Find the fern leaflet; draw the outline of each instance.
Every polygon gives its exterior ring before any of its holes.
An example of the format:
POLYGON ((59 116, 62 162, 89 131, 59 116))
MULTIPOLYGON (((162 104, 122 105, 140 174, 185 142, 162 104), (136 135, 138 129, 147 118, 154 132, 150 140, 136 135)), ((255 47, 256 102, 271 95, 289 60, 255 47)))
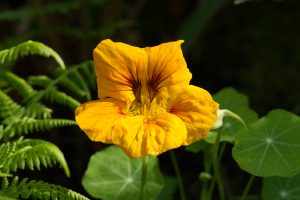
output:
POLYGON ((30 41, 24 42, 22 43, 9 49, 7 49, 0 51, 0 64, 17 60, 20 57, 28 55, 38 55, 46 57, 53 57, 58 64, 62 69, 65 69, 65 65, 61 57, 51 48, 39 42, 28 40, 30 41))
POLYGON ((27 134, 35 132, 50 130, 50 129, 60 127, 67 126, 76 125, 76 122, 74 120, 64 119, 52 119, 54 118, 48 119, 37 119, 25 117, 23 117, 23 118, 15 120, 14 122, 9 124, 3 131, 3 139, 6 140, 15 136, 16 134, 21 136, 27 134))
POLYGON ((30 84, 28 84, 25 80, 11 72, 6 72, 5 71, 4 76, 6 79, 14 88, 20 95, 23 99, 24 101, 28 98, 35 93, 34 89, 32 88, 30 84))
POLYGON ((43 140, 35 139, 26 139, 24 140, 20 139, 16 141, 11 143, 8 142, 1 145, 1 150, 5 149, 4 153, 2 154, 0 158, 3 163, 1 168, 0 168, 2 172, 9 173, 18 169, 25 169, 25 167, 31 170, 36 170, 34 169, 40 170, 41 165, 47 168, 52 166, 57 163, 63 168, 67 176, 69 177, 70 173, 65 159, 62 153, 57 146, 49 142, 43 140))
MULTIPOLYGON (((46 76, 40 76, 35 78, 33 77, 30 78, 30 83, 34 85, 45 86, 46 86, 44 90, 42 90, 35 94, 31 101, 33 103, 40 101, 44 96, 48 95, 48 98, 52 96, 53 100, 58 98, 54 98, 55 94, 51 93, 56 90, 58 89, 53 89, 55 85, 56 85, 65 81, 64 80, 67 76, 80 69, 89 68, 93 65, 91 61, 86 61, 88 62, 81 63, 77 65, 71 67, 65 70, 62 70, 58 77, 56 78, 52 81, 46 76), (45 84, 48 83, 48 85, 45 84)), ((94 83, 95 86, 96 79, 94 74, 89 74, 89 77, 86 78, 86 80, 92 80, 90 81, 94 83)), ((76 100, 70 103, 74 103, 73 106, 78 106, 80 102, 76 102, 76 100)), ((66 84, 65 85, 66 89, 69 89, 66 84)))
POLYGON ((80 101, 79 103, 77 100, 63 92, 59 91, 54 87, 55 88, 49 88, 49 89, 45 91, 45 95, 44 98, 49 100, 49 101, 57 103, 63 105, 68 106, 73 110, 75 110, 76 107, 80 105, 80 101))
POLYGON ((20 181, 18 181, 18 176, 11 181, 10 185, 9 185, 1 190, 0 191, 0 197, 4 197, 12 199, 20 198, 27 199, 31 199, 54 200, 60 200, 58 199, 66 200, 70 199, 75 200, 89 200, 88 198, 78 193, 66 188, 59 186, 47 183, 42 181, 30 180, 26 178, 20 181))
POLYGON ((20 105, 15 102, 6 94, 0 90, 0 118, 11 118, 15 116, 15 112, 16 113, 20 110, 25 110, 20 105))

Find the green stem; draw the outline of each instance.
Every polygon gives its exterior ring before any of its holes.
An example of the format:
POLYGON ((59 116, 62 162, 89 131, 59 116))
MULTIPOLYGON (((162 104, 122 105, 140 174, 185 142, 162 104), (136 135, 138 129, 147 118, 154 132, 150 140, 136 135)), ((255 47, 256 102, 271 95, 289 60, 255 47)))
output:
POLYGON ((206 199, 203 200, 211 200, 212 195, 214 190, 216 180, 215 182, 215 178, 212 179, 214 180, 212 180, 210 185, 208 194, 206 199))
MULTIPOLYGON (((205 190, 205 195, 202 195, 201 200, 210 200, 212 196, 216 181, 216 178, 214 177, 211 182, 210 185, 210 187, 208 189, 208 194, 206 190, 207 190, 207 184, 205 190)), ((221 158, 223 154, 226 147, 226 143, 222 143, 222 145, 219 152, 218 158, 218 162, 222 161, 221 160, 221 158)), ((211 158, 210 156, 209 159, 211 158)))
POLYGON ((140 200, 144 200, 145 198, 144 199, 145 188, 147 176, 147 170, 148 156, 144 157, 143 156, 142 167, 141 183, 140 194, 140 200))
POLYGON ((255 177, 256 176, 252 175, 251 176, 248 182, 244 191, 240 200, 245 200, 252 185, 253 181, 255 177))
POLYGON ((212 159, 214 175, 213 177, 214 177, 213 181, 212 181, 209 193, 209 199, 210 199, 212 195, 215 182, 216 182, 218 188, 220 199, 221 200, 225 200, 225 195, 224 188, 220 173, 219 168, 219 160, 218 156, 220 143, 220 139, 222 130, 220 128, 220 131, 218 132, 215 145, 213 146, 212 159))
MULTIPOLYGON (((204 164, 204 172, 208 173, 209 175, 211 172, 211 157, 209 151, 209 149, 205 149, 203 150, 204 164)), ((209 198, 207 198, 209 193, 208 192, 208 186, 209 180, 204 181, 200 182, 202 183, 200 199, 202 200, 206 200, 209 198)))
POLYGON ((173 150, 169 150, 173 166, 175 170, 176 175, 179 188, 181 200, 186 200, 184 189, 184 187, 182 179, 179 168, 176 158, 175 154, 173 150))
POLYGON ((226 148, 226 144, 228 143, 224 142, 221 144, 221 147, 219 152, 218 161, 220 162, 224 152, 226 148))

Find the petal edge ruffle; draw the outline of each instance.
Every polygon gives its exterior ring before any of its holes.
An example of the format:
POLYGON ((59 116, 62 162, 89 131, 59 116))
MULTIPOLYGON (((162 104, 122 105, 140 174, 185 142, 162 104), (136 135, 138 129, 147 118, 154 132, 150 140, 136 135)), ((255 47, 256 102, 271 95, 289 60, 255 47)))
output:
POLYGON ((179 117, 185 124, 187 128, 187 138, 184 145, 188 145, 205 137, 209 132, 215 122, 217 118, 217 112, 219 105, 214 101, 209 93, 205 90, 201 88, 194 86, 190 85, 185 87, 178 87, 172 90, 172 94, 169 100, 169 109, 168 107, 169 112, 179 117))

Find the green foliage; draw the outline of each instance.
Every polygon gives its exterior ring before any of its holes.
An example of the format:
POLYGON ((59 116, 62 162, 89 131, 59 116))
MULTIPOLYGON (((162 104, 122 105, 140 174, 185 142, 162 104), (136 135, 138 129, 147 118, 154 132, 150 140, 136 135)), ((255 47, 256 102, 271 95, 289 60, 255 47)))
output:
MULTIPOLYGON (((238 92, 232 88, 225 88, 213 95, 214 100, 220 104, 220 109, 227 109, 233 112, 241 117, 246 124, 254 122, 258 119, 257 113, 256 113, 249 107, 248 98, 247 96, 243 94, 238 92)), ((210 143, 214 143, 216 138, 217 132, 221 135, 220 141, 226 141, 234 144, 236 134, 239 130, 244 128, 242 124, 238 121, 232 118, 226 118, 226 116, 223 120, 223 124, 221 128, 217 130, 210 133, 205 139, 205 141, 210 143)))
POLYGON ((250 124, 248 129, 240 132, 237 137, 233 150, 233 156, 241 168, 251 174, 262 177, 275 176, 291 176, 300 172, 300 159, 299 161, 300 153, 300 117, 283 110, 274 110, 264 117, 252 124, 250 124))
POLYGON ((57 163, 64 169, 67 176, 71 175, 70 174, 67 164, 64 157, 62 153, 58 148, 58 147, 51 143, 43 140, 33 139, 25 139, 25 141, 21 138, 16 141, 3 143, 0 147, 0 153, 1 151, 0 160, 1 172, 8 173, 14 172, 18 169, 23 169, 27 168, 31 170, 36 170, 34 169, 40 170, 41 165, 47 168, 52 166, 57 163))
MULTIPOLYGON (((129 200, 136 199, 140 195, 141 175, 142 171, 141 167, 143 158, 132 159, 130 158, 116 146, 111 146, 95 154, 90 159, 87 170, 83 178, 82 183, 87 192, 92 196, 96 198, 102 198, 103 200, 110 199, 116 199, 129 200)), ((145 200, 156 198, 163 186, 163 180, 158 165, 157 158, 148 156, 147 179, 145 189, 145 200)))
MULTIPOLYGON (((235 90, 231 88, 225 88, 213 96, 215 100, 219 103, 221 109, 229 109, 243 118, 248 127, 246 130, 243 126, 233 119, 227 118, 223 118, 223 126, 211 133, 204 139, 186 147, 185 150, 195 153, 204 152, 205 161, 204 166, 205 170, 204 173, 211 173, 214 164, 211 160, 216 152, 220 159, 224 150, 226 142, 235 144, 232 151, 233 157, 241 169, 253 175, 267 178, 263 178, 264 184, 262 194, 263 200, 284 199, 298 199, 298 195, 299 175, 294 175, 300 172, 300 163, 298 158, 300 157, 300 139, 299 135, 300 127, 300 117, 284 110, 274 110, 258 120, 257 114, 249 108, 247 96, 239 93, 235 90), (214 151, 220 143, 216 143, 216 139, 219 135, 219 142, 224 142, 218 151, 214 151), (279 177, 269 177, 270 176, 281 176, 279 177), (290 178, 283 178, 288 176, 290 178)), ((262 199, 257 195, 249 195, 246 199, 262 199)), ((216 175, 213 169, 213 179, 216 175)), ((210 183, 213 185, 214 180, 210 183)))
MULTIPOLYGON (((63 168, 67 177, 71 175, 63 154, 57 146, 44 140, 36 139, 24 139, 23 137, 30 133, 40 132, 52 129, 58 127, 76 125, 75 120, 65 119, 55 119, 51 117, 52 109, 45 105, 41 100, 47 99, 69 106, 73 110, 80 103, 64 92, 60 91, 56 86, 60 80, 62 83, 68 74, 72 74, 75 69, 71 70, 66 70, 62 73, 54 80, 48 79, 44 88, 37 89, 32 85, 24 79, 9 71, 3 71, 1 75, 6 84, 0 87, 0 178, 2 182, 0 189, 0 199, 77 199, 79 200, 87 198, 77 193, 65 188, 40 181, 36 181, 25 179, 19 182, 17 177, 13 174, 20 169, 39 170, 43 167, 48 168, 57 165, 63 168), (19 97, 17 102, 13 97, 19 97)), ((0 52, 0 60, 2 64, 6 62, 15 61, 21 56, 32 54, 42 55, 47 57, 51 56, 55 58, 61 68, 65 67, 59 55, 53 50, 41 43, 29 41, 17 46, 0 52)), ((72 88, 69 83, 65 88, 72 88)), ((81 76, 78 71, 77 78, 81 76)))
POLYGON ((20 136, 30 133, 39 131, 48 130, 57 127, 67 126, 76 124, 74 120, 62 119, 53 119, 49 118, 51 115, 51 110, 43 105, 39 103, 36 107, 30 103, 28 107, 20 105, 10 98, 10 97, 0 90, 0 119, 2 119, 2 129, 3 129, 1 133, 0 138, 6 141, 10 138, 14 137, 16 134, 20 136), (42 117, 42 119, 38 118, 42 117))
MULTIPOLYGON (((254 122, 257 121, 258 117, 256 113, 249 107, 248 98, 247 96, 239 92, 232 88, 225 88, 213 95, 214 100, 220 104, 220 109, 227 109, 235 113, 241 117, 247 125, 254 122)), ((244 129, 243 125, 235 119, 227 117, 224 117, 222 127, 216 130, 211 131, 204 140, 199 141, 185 147, 186 150, 195 153, 197 153, 210 145, 207 144, 215 144, 217 136, 217 134, 220 134, 220 142, 226 142, 233 143, 235 142, 235 138, 240 129, 244 129)))
POLYGON ((24 107, 20 105, 9 97, 9 96, 2 91, 0 89, 0 119, 3 119, 2 123, 5 124, 10 124, 18 118, 26 116, 28 118, 49 118, 51 117, 52 109, 48 108, 44 105, 40 103, 35 104, 35 105, 31 104, 26 107, 24 107))
POLYGON ((30 76, 28 81, 31 85, 40 87, 42 90, 35 94, 32 98, 32 102, 37 102, 42 99, 46 99, 60 104, 69 106, 70 108, 75 109, 80 103, 75 99, 69 95, 64 92, 60 91, 57 86, 62 87, 67 90, 74 93, 74 95, 85 98, 86 101, 91 99, 90 89, 94 89, 96 84, 96 78, 93 72, 93 65, 91 61, 86 61, 88 62, 81 63, 77 65, 71 66, 67 69, 58 71, 56 75, 55 79, 51 79, 51 78, 45 75, 34 76, 30 76), (89 80, 86 82, 82 80, 89 80))
POLYGON ((263 200, 299 200, 300 198, 300 174, 287 178, 285 177, 271 177, 263 178, 263 182, 262 195, 263 200))
POLYGON ((39 55, 45 57, 53 57, 60 67, 63 69, 65 68, 65 65, 62 59, 54 50, 47 46, 42 43, 34 41, 28 40, 30 41, 24 42, 22 43, 9 49, 7 49, 0 51, 0 64, 2 64, 8 62, 16 61, 19 57, 22 57, 28 55, 39 55))
POLYGON ((19 77, 11 72, 8 71, 3 74, 6 80, 19 94, 22 98, 23 99, 25 99, 31 96, 34 92, 33 88, 23 79, 19 77))
POLYGON ((41 181, 29 180, 26 178, 19 181, 17 176, 11 182, 9 185, 5 185, 1 191, 0 189, 0 198, 2 199, 6 199, 15 200, 20 198, 25 199, 34 199, 49 200, 51 199, 56 200, 60 199, 65 200, 65 199, 80 200, 88 200, 88 198, 84 197, 84 196, 69 189, 59 186, 51 184, 41 181))

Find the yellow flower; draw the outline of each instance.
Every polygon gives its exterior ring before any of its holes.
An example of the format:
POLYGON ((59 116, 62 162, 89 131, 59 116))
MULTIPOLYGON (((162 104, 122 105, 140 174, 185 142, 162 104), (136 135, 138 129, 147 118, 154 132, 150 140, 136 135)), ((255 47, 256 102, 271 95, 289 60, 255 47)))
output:
POLYGON ((205 90, 195 86, 189 85, 191 74, 188 69, 181 50, 181 45, 182 41, 171 42, 152 47, 140 48, 109 40, 104 40, 94 50, 94 57, 97 79, 99 100, 90 101, 78 107, 75 112, 77 122, 80 127, 88 136, 92 141, 100 141, 106 143, 112 143, 122 148, 125 153, 130 157, 138 157, 150 155, 156 156, 168 150, 200 140, 207 135, 217 118, 218 104, 214 102, 210 94, 205 90))

